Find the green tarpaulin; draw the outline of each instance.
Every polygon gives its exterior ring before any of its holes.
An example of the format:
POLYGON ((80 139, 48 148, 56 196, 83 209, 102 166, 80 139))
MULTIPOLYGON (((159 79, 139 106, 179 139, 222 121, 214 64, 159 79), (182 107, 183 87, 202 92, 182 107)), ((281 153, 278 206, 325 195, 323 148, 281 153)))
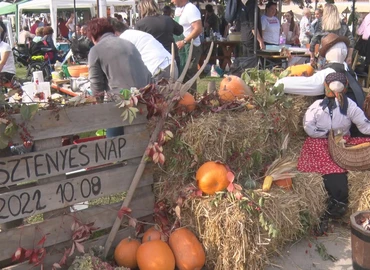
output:
POLYGON ((0 7, 0 15, 11 14, 12 14, 16 13, 17 9, 17 5, 21 3, 23 3, 28 1, 30 0, 24 0, 4 7, 0 7))

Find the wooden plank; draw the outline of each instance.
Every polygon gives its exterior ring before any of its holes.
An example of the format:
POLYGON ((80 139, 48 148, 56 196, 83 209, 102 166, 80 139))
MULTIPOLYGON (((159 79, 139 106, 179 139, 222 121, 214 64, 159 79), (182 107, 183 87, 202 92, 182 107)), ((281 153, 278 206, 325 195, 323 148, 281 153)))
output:
MULTIPOLYGON (((43 269, 51 269, 53 264, 61 259, 63 255, 63 249, 64 245, 62 247, 58 247, 52 254, 47 254, 44 261, 44 265, 43 269)), ((107 238, 107 235, 100 236, 101 237, 83 242, 86 251, 90 249, 94 247, 103 246, 107 238)), ((118 232, 114 242, 114 246, 117 246, 121 240, 130 236, 134 236, 135 233, 133 228, 129 227, 124 229, 123 229, 118 232)), ((42 270, 41 266, 34 267, 26 262, 25 262, 7 267, 1 269, 4 270, 27 270, 32 267, 32 270, 42 270)), ((75 256, 79 256, 83 255, 76 250, 74 255, 68 258, 67 265, 69 265, 72 263, 75 256)), ((65 265, 62 269, 69 269, 65 265)), ((80 269, 83 270, 89 270, 87 269, 80 269)))
MULTIPOLYGON (((0 261, 10 258, 20 244, 23 247, 27 249, 33 248, 35 240, 41 239, 43 235, 49 233, 45 242, 45 247, 52 246, 67 241, 71 239, 71 226, 75 217, 85 224, 92 222, 94 222, 94 226, 104 229, 111 227, 117 215, 117 211, 120 209, 121 203, 110 204, 112 205, 102 205, 91 207, 87 209, 72 213, 68 215, 60 216, 35 224, 26 225, 22 227, 15 228, 0 233, 0 261)), ((131 216, 138 218, 153 214, 154 202, 155 198, 152 192, 152 185, 138 188, 135 194, 135 198, 130 206, 132 210, 131 216)))
MULTIPOLYGON (((138 165, 130 165, 119 168, 109 169, 95 173, 94 171, 86 175, 65 180, 61 180, 56 182, 50 182, 46 184, 15 191, 0 194, 0 224, 21 218, 25 218, 30 216, 55 210, 76 204, 82 202, 126 191, 129 187, 138 165)), ((143 186, 153 183, 153 179, 150 170, 146 170, 139 184, 143 186)))
MULTIPOLYGON (((35 141, 34 146, 34 151, 36 152, 45 151, 51 149, 62 147, 62 141, 61 137, 54 137, 56 138, 52 138, 43 140, 35 141)), ((55 211, 48 212, 44 212, 43 216, 44 220, 49 218, 52 217, 62 215, 69 212, 71 210, 67 207, 64 207, 59 209, 55 211)), ((62 174, 60 175, 44 178, 45 179, 40 179, 37 181, 39 186, 40 185, 45 184, 45 183, 58 182, 66 179, 66 175, 62 174)), ((9 204, 9 210, 13 208, 9 204)))
MULTIPOLYGON (((86 105, 75 107, 65 107, 56 112, 52 111, 39 111, 32 120, 26 122, 26 127, 32 136, 34 140, 65 136, 95 130, 130 125, 127 121, 123 122, 120 116, 122 113, 122 109, 116 107, 114 102, 106 103, 90 105, 86 105)), ((147 124, 146 113, 142 114, 138 114, 132 125, 147 124)), ((20 115, 13 115, 17 123, 24 123, 20 115)))
POLYGON ((14 184, 18 184, 30 180, 41 179, 73 171, 80 169, 138 157, 142 156, 148 143, 148 133, 146 132, 131 134, 105 139, 99 140, 47 150, 39 152, 34 152, 0 159, 0 187, 7 186, 14 184))

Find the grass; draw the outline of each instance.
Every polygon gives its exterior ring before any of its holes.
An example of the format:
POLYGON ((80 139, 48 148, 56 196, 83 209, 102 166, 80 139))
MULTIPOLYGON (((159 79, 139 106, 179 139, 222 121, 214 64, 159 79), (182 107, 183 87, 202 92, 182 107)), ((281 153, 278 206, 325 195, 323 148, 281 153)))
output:
POLYGON ((26 67, 22 67, 24 66, 20 67, 16 66, 16 77, 21 79, 25 79, 26 77, 27 71, 26 67))

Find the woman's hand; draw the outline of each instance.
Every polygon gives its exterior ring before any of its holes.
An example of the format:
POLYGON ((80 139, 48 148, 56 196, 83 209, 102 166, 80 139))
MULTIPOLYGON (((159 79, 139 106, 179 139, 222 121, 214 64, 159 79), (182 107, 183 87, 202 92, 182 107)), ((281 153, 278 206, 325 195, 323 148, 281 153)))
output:
POLYGON ((182 41, 177 41, 176 44, 179 50, 181 50, 184 46, 184 42, 182 41))
POLYGON ((349 66, 353 65, 352 64, 352 58, 351 57, 347 57, 346 62, 348 65, 349 66))

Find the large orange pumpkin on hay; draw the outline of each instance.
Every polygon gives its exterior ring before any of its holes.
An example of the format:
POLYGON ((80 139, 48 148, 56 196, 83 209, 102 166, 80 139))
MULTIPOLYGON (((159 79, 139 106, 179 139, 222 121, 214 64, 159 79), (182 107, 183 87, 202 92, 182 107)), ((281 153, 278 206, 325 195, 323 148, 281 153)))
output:
POLYGON ((205 263, 205 253, 202 245, 197 238, 189 229, 185 228, 179 228, 173 232, 170 236, 169 241, 169 245, 174 253, 176 266, 180 270, 201 270, 205 263))
POLYGON ((120 266, 131 268, 135 268, 138 266, 136 258, 136 254, 138 249, 141 244, 138 240, 129 237, 124 239, 119 243, 115 249, 114 254, 114 258, 117 264, 120 266))
POLYGON ((238 98, 242 98, 246 95, 253 95, 253 93, 249 86, 242 79, 237 76, 232 75, 228 75, 230 76, 227 76, 221 81, 219 91, 218 89, 218 94, 221 100, 227 102, 231 102, 238 98))
POLYGON ((142 238, 142 243, 144 243, 150 241, 157 240, 161 240, 161 232, 158 230, 153 226, 154 227, 150 227, 144 234, 142 238))
POLYGON ((291 71, 290 72, 289 76, 304 76, 309 77, 313 75, 314 73, 314 69, 311 65, 307 64, 303 64, 299 65, 296 65, 288 67, 287 70, 291 71))
POLYGON ((183 97, 179 100, 178 105, 177 107, 180 112, 184 111, 185 112, 190 112, 194 110, 196 106, 196 102, 194 96, 191 94, 187 92, 186 92, 183 97))
POLYGON ((160 240, 149 241, 141 244, 138 250, 136 255, 138 266, 140 270, 175 270, 175 258, 173 253, 171 249, 168 244, 160 240))
POLYGON ((227 178, 228 171, 225 165, 218 162, 210 161, 205 163, 197 170, 196 174, 196 178, 199 189, 203 192, 207 194, 212 195, 219 191, 226 189, 230 182, 227 178))

